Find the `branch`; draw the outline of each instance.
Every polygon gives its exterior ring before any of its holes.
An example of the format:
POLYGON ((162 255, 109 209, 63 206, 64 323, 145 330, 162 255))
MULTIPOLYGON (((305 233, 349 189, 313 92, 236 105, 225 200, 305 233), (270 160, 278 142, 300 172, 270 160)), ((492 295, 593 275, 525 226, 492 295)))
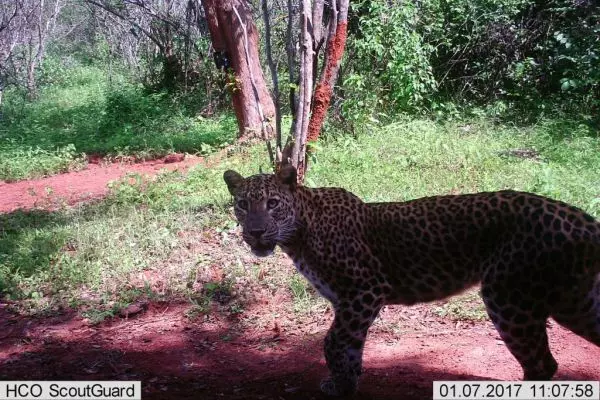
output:
POLYGON ((313 7, 313 11, 314 41, 313 45, 315 52, 314 74, 316 80, 316 72, 318 68, 318 55, 322 46, 324 39, 322 34, 323 24, 323 20, 324 0, 315 0, 313 7))
POLYGON ((292 154, 292 164, 297 167, 298 173, 298 179, 301 183, 304 179, 305 167, 305 159, 306 141, 309 124, 309 120, 311 108, 313 83, 313 32, 311 6, 310 0, 302 0, 301 7, 301 39, 300 82, 299 99, 297 112, 295 117, 296 121, 294 135, 295 141, 292 154))
POLYGON ((179 33, 185 36, 190 40, 191 39, 185 30, 181 26, 180 24, 172 20, 167 16, 163 16, 153 9, 147 6, 144 2, 127 0, 124 2, 137 6, 143 10, 152 17, 172 27, 179 33))
MULTIPOLYGON (((265 28, 265 34, 266 52, 267 60, 271 74, 273 85, 273 89, 276 121, 275 125, 276 129, 276 147, 278 154, 280 154, 281 148, 281 118, 280 95, 278 79, 277 73, 277 69, 273 62, 271 42, 271 29, 268 9, 267 6, 267 0, 262 0, 262 11, 265 28)), ((281 160, 277 160, 279 163, 281 160)))
POLYGON ((294 88, 295 80, 294 76, 295 60, 295 53, 293 43, 293 9, 292 0, 287 0, 288 15, 288 19, 286 37, 286 48, 288 63, 288 68, 290 89, 289 99, 290 103, 291 113, 294 117, 292 128, 293 133, 295 130, 294 125, 296 121, 295 119, 298 102, 294 88))
POLYGON ((331 55, 330 55, 328 50, 331 44, 335 41, 335 37, 338 25, 338 19, 337 0, 331 0, 331 15, 329 25, 329 29, 327 41, 327 47, 325 51, 323 66, 323 71, 321 72, 322 77, 328 64, 331 55))
POLYGON ((3 12, 2 18, 2 22, 0 25, 0 33, 8 27, 12 21, 17 16, 19 11, 22 6, 22 2, 15 2, 15 7, 14 11, 10 17, 6 18, 5 19, 5 15, 3 12))
POLYGON ((127 21, 136 28, 142 32, 153 42, 158 46, 163 54, 165 54, 165 48, 161 41, 157 38, 150 32, 134 21, 130 19, 125 15, 121 13, 109 6, 103 3, 93 0, 84 0, 88 3, 96 6, 122 19, 123 20, 127 21))

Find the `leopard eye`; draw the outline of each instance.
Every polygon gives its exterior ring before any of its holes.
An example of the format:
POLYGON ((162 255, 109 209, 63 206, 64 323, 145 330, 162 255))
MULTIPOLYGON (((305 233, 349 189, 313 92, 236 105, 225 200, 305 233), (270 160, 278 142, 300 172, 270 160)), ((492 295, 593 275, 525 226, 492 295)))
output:
POLYGON ((237 201, 237 207, 243 210, 247 210, 248 208, 248 201, 244 199, 242 199, 237 201))
POLYGON ((267 207, 268 209, 272 209, 276 208, 279 204, 279 199, 272 198, 267 201, 267 207))

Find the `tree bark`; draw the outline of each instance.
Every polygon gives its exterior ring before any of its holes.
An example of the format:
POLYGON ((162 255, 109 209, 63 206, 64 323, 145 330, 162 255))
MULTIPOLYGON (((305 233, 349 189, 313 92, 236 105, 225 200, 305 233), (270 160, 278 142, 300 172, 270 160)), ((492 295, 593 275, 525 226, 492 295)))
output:
MULTIPOLYGON (((296 65, 296 57, 294 37, 293 33, 294 17, 292 0, 287 0, 288 18, 286 32, 286 48, 288 67, 288 73, 290 86, 289 91, 289 96, 290 110, 292 115, 296 115, 297 104, 298 100, 294 84, 296 84, 295 74, 294 72, 296 65)), ((292 124, 291 133, 295 130, 294 126, 292 124)))
POLYGON ((303 182, 306 168, 305 160, 307 136, 309 126, 311 107, 311 100, 313 85, 313 58, 314 54, 313 45, 313 32, 312 9, 310 0, 301 0, 300 25, 301 32, 300 47, 299 99, 296 112, 294 129, 294 144, 292 154, 291 162, 297 169, 297 176, 298 182, 303 182))
MULTIPOLYGON (((315 89, 312 114, 308 130, 308 141, 317 141, 330 103, 334 85, 337 81, 337 77, 342 57, 344 52, 347 35, 347 30, 348 0, 332 1, 332 16, 326 49, 324 68, 321 78, 315 89)), ((315 24, 320 24, 322 21, 315 21, 315 24)))
MULTIPOLYGON (((228 82, 239 129, 239 137, 254 136, 258 137, 265 136, 264 124, 269 124, 275 114, 275 107, 265 81, 260 63, 258 48, 258 36, 256 28, 252 20, 252 13, 245 0, 202 0, 215 53, 215 59, 218 68, 233 69, 234 75, 228 82)), ((273 129, 266 129, 267 135, 272 135, 273 129)))

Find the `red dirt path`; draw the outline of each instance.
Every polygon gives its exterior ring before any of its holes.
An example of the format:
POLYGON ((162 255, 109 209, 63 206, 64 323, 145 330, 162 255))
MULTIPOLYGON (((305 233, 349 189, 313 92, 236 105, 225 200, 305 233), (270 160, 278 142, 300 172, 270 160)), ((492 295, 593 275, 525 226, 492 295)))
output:
MULTIPOLYGON (((188 305, 176 304, 151 304, 144 314, 132 319, 119 319, 92 327, 79 317, 69 314, 44 320, 33 320, 0 311, 0 379, 21 380, 56 379, 83 380, 142 380, 143 399, 326 399, 318 390, 319 381, 326 371, 322 354, 322 343, 331 315, 321 316, 308 323, 289 324, 284 328, 241 323, 216 313, 192 322, 183 314, 188 305)), ((489 322, 471 323, 460 325, 428 316, 424 307, 387 309, 369 336, 365 351, 364 370, 357 399, 394 399, 419 400, 431 398, 433 380, 519 380, 521 375, 520 368, 502 343, 489 322), (399 315, 409 315, 401 328, 404 333, 391 333, 384 328, 399 315)), ((557 380, 599 380, 600 349, 550 322, 551 346, 560 365, 557 380)), ((245 318, 251 320, 264 311, 259 306, 245 312, 245 318)))
MULTIPOLYGON (((302 318, 282 312, 273 313, 282 299, 275 297, 248 306, 239 318, 217 312, 191 320, 185 316, 190 304, 150 304, 146 310, 128 319, 117 318, 94 327, 74 312, 41 319, 17 315, 7 311, 7 304, 0 304, 0 380, 74 379, 83 380, 142 380, 143 400, 158 399, 326 399, 318 390, 318 382, 326 373, 322 352, 322 342, 332 314, 302 318)), ((455 323, 432 315, 427 305, 410 307, 387 307, 372 329, 365 350, 364 372, 356 399, 397 399, 414 400, 431 399, 433 380, 515 380, 521 377, 520 368, 499 339, 490 322, 455 323)), ((9 212, 18 208, 52 207, 58 200, 71 204, 84 199, 98 198, 106 194, 106 183, 130 172, 153 173, 163 168, 185 168, 200 161, 197 157, 167 165, 161 161, 130 165, 92 165, 86 170, 33 181, 0 184, 0 212, 9 212)), ((559 365, 557 380, 600 380, 600 349, 550 321, 549 332, 552 348, 559 365)))
POLYGON ((78 171, 37 179, 7 183, 0 180, 0 213, 7 213, 20 209, 27 210, 37 208, 52 209, 65 205, 72 205, 79 202, 102 198, 108 193, 108 183, 123 177, 129 173, 146 174, 153 175, 164 169, 171 171, 178 169, 183 170, 201 162, 202 158, 194 156, 179 154, 173 154, 159 159, 137 163, 126 162, 114 163, 108 163, 101 160, 92 159, 84 170, 78 171))

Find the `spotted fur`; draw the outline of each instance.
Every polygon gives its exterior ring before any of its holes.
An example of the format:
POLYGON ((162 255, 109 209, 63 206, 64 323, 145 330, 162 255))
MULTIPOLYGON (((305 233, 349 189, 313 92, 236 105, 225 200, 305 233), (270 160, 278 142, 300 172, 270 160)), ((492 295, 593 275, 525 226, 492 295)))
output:
POLYGON ((509 350, 522 366, 525 380, 550 380, 558 368, 548 346, 546 321, 549 317, 600 347, 600 223, 581 210, 565 203, 528 193, 509 191, 429 197, 401 203, 366 203, 342 188, 308 188, 296 185, 296 171, 289 165, 275 175, 262 174, 245 178, 233 171, 226 171, 224 178, 235 201, 235 214, 243 229, 243 237, 254 253, 260 256, 269 255, 277 244, 291 257, 297 268, 332 305, 335 311, 334 321, 325 339, 325 356, 331 375, 320 384, 323 391, 331 395, 345 395, 355 392, 361 369, 363 345, 369 328, 384 304, 411 304, 441 299, 481 282, 482 297, 490 317, 509 350))

